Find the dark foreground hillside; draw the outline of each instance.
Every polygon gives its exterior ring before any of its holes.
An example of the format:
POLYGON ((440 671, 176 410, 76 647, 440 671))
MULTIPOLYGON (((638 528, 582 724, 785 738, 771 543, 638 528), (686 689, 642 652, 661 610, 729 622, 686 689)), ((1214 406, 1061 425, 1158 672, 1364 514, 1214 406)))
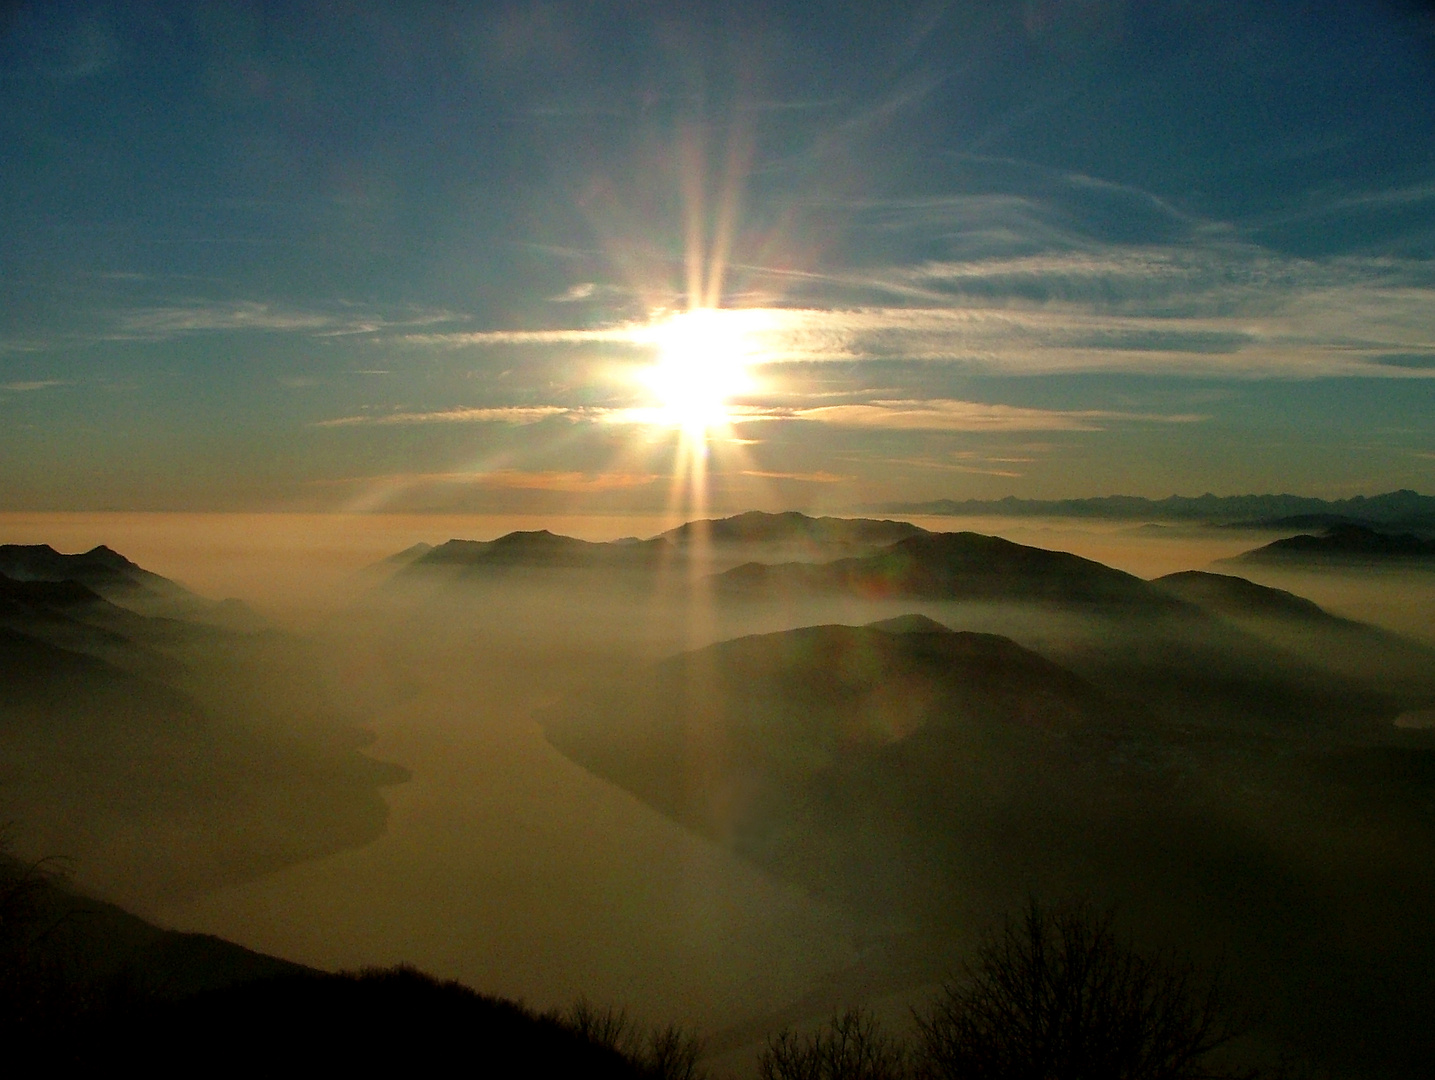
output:
MULTIPOLYGON (((30 1072, 133 1071, 151 1075, 255 1075, 389 1071, 403 1075, 460 1072, 489 1077, 567 1077, 696 1080, 709 1075, 699 1062, 700 1042, 677 1027, 643 1029, 621 1012, 580 1003, 566 1012, 543 1012, 405 967, 329 974, 252 952, 218 938, 164 931, 114 907, 77 895, 43 869, 0 857, 0 1034, 9 1067, 30 1072)), ((1141 953, 1116 934, 1111 917, 1083 905, 1047 909, 1032 899, 1023 916, 1007 919, 936 998, 914 1012, 918 1030, 912 1039, 890 1036, 861 1008, 850 1008, 814 1034, 797 1029, 767 1030, 757 1071, 772 1080, 968 1080, 972 1076, 1122 1076, 1134 1080, 1254 1080, 1271 1074, 1235 1066, 1248 1021, 1220 981, 1177 955, 1141 953)))
POLYGON ((76 893, 45 869, 0 856, 0 1038, 6 1066, 20 1070, 131 1069, 159 1075, 293 1074, 300 1070, 430 1071, 454 1065, 473 1075, 504 1077, 682 1078, 696 1076, 697 1043, 677 1028, 641 1031, 621 1014, 579 1006, 565 1015, 546 1014, 405 968, 331 975, 253 951, 215 937, 166 931, 116 907, 76 893))
POLYGON ((79 1027, 74 1063, 95 1068, 124 1064, 162 1072, 295 1073, 301 1070, 354 1070, 364 1075, 393 1069, 393 1075, 431 1074, 452 1069, 476 1076, 631 1078, 683 1075, 626 1054, 565 1017, 537 1013, 513 1001, 484 995, 458 983, 438 981, 411 969, 398 968, 337 975, 305 973, 254 981, 185 998, 103 1015, 79 1027))

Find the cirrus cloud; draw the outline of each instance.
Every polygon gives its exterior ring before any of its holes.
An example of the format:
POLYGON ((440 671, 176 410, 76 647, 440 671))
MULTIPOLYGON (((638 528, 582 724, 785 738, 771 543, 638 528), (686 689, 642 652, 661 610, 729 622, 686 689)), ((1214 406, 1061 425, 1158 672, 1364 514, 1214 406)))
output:
POLYGON ((1172 415, 1101 410, 1054 410, 946 399, 884 400, 794 410, 790 414, 793 418, 852 428, 879 428, 909 430, 983 432, 1006 431, 1099 431, 1112 422, 1196 423, 1208 418, 1195 414, 1172 415))
POLYGON ((359 414, 317 421, 316 427, 342 427, 362 425, 395 425, 441 423, 503 423, 521 425, 533 424, 556 417, 573 415, 575 411, 556 405, 506 406, 479 408, 457 408, 419 412, 408 411, 379 414, 359 414))

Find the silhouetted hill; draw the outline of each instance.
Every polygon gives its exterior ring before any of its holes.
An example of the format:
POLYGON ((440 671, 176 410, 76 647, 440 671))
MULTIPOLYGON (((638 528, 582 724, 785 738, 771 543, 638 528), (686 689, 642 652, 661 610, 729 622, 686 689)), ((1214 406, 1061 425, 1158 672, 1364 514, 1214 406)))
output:
POLYGON ((989 627, 1018 629, 1022 640, 1122 701, 1133 701, 1174 723, 1243 727, 1252 723, 1297 725, 1308 731, 1384 724, 1404 709, 1421 706, 1435 690, 1435 680, 1404 679, 1399 687, 1377 685, 1338 657, 1308 655, 1299 642, 1266 640, 1246 626, 1234 626, 1174 591, 1087 559, 973 533, 940 533, 908 538, 869 556, 823 563, 743 564, 714 578, 729 602, 781 600, 790 606, 825 597, 875 604, 909 601, 982 605, 989 627))
POLYGON ((1411 708, 1435 703, 1435 650, 1395 633, 1331 614, 1309 600, 1280 589, 1259 585, 1242 577, 1188 570, 1156 579, 1153 584, 1240 627, 1242 631, 1296 655, 1318 662, 1323 668, 1378 687, 1384 692, 1399 695, 1411 708))
POLYGON ((378 789, 406 778, 404 772, 347 749, 327 747, 292 735, 286 739, 213 716, 194 698, 171 685, 134 675, 96 657, 64 649, 0 627, 0 797, 7 817, 21 824, 20 838, 28 852, 65 851, 88 882, 132 895, 184 895, 361 843, 381 834, 387 811, 378 789))
POLYGON ((954 632, 944 624, 921 614, 912 613, 865 624, 870 628, 889 633, 943 633, 954 632))
POLYGON ((474 569, 518 567, 549 568, 594 568, 623 564, 643 565, 654 553, 654 542, 635 544, 596 543, 556 534, 546 530, 512 532, 491 541, 451 540, 410 561, 408 570, 425 570, 437 568, 474 569))
POLYGON ((158 684, 145 681, 94 656, 65 649, 5 627, 0 627, 0 674, 4 680, 0 708, 4 717, 22 707, 43 712, 36 720, 58 719, 73 706, 121 708, 127 716, 142 717, 150 710, 175 714, 189 713, 193 705, 180 694, 158 684))
POLYGON ((369 586, 380 585, 397 571, 401 571, 417 560, 434 551, 434 546, 422 541, 362 568, 354 575, 358 583, 369 586))
POLYGON ((436 980, 411 969, 399 968, 347 974, 302 974, 247 982, 124 1013, 81 1032, 77 1065, 110 1068, 122 1063, 168 1074, 188 1073, 197 1062, 210 1062, 225 1074, 286 1075, 442 1075, 458 1072, 494 1078, 591 1077, 597 1080, 655 1080, 662 1075, 578 1030, 556 1015, 537 1013, 516 1002, 479 993, 456 982, 436 980))
POLYGON ((1010 601, 1119 606, 1150 612, 1164 612, 1180 607, 1182 603, 1132 575, 1071 554, 1022 545, 996 537, 964 532, 919 535, 897 542, 872 555, 819 564, 787 563, 776 566, 748 563, 721 574, 716 581, 726 590, 748 594, 838 591, 871 598, 1010 601))
POLYGON ((81 554, 61 554, 48 545, 0 545, 0 574, 18 582, 52 583, 75 582, 85 586, 100 597, 143 614, 196 620, 239 631, 252 631, 264 628, 266 623, 239 600, 228 599, 217 603, 198 596, 177 583, 143 568, 103 544, 81 554))
MULTIPOLYGON (((60 850, 75 859, 78 874, 93 887, 147 900, 210 888, 366 841, 381 833, 387 811, 378 789, 406 778, 404 771, 358 754, 364 733, 325 709, 313 675, 304 670, 300 643, 275 634, 242 634, 177 618, 139 614, 72 578, 16 580, 0 573, 0 819, 18 823, 17 840, 31 855, 60 850)), ((9 564, 38 575, 77 571, 108 585, 117 600, 145 604, 154 576, 105 548, 73 558, 39 547, 7 548, 9 564)))
POLYGON ((501 1077, 577 1076, 682 1080, 696 1047, 679 1032, 603 1031, 604 1014, 538 1014, 522 1005, 402 968, 333 975, 249 950, 213 936, 166 931, 123 910, 75 892, 51 874, 0 855, 0 1034, 8 1067, 23 1072, 142 1071, 144 1075, 288 1075, 301 1070, 329 1076, 336 1068, 366 1076, 381 1068, 398 1075, 449 1072, 461 1063, 477 1075, 501 1077))
POLYGON ((76 581, 67 579, 59 581, 35 580, 19 581, 0 573, 0 600, 36 607, 64 608, 103 602, 102 598, 90 588, 76 581))
POLYGON ((801 601, 832 595, 870 602, 982 603, 994 612, 987 618, 997 626, 1025 626, 1023 640, 1119 699, 1133 701, 1175 723, 1242 727, 1251 723, 1299 726, 1308 732, 1384 724, 1404 709, 1421 708, 1435 693, 1435 677, 1425 675, 1429 656, 1416 644, 1354 623, 1338 633, 1304 637, 1249 620, 1231 625, 1232 603, 1261 604, 1269 617, 1279 605, 1312 615, 1320 610, 1292 596, 1253 585, 1198 589, 1191 582, 1151 583, 1087 559, 972 533, 940 533, 908 538, 869 556, 824 563, 745 564, 715 577, 722 592, 732 599, 801 601), (1020 616, 1021 609, 1041 609, 1043 616, 1020 616))
POLYGON ((186 591, 171 581, 140 567, 108 547, 101 545, 81 554, 61 554, 48 545, 12 545, 0 545, 0 572, 15 580, 50 582, 76 581, 103 595, 114 593, 126 595, 143 594, 170 596, 182 594, 186 591))
POLYGON ((864 554, 903 538, 925 535, 925 531, 909 523, 860 519, 815 518, 796 512, 774 514, 754 511, 727 518, 690 522, 646 540, 629 537, 609 542, 590 542, 541 530, 514 532, 490 541, 456 539, 406 558, 414 547, 387 560, 402 564, 395 580, 411 580, 432 570, 485 572, 506 569, 657 569, 700 553, 725 559, 728 566, 736 560, 732 553, 783 558, 830 558, 859 552, 864 554))
POLYGON ((433 551, 433 545, 423 542, 419 542, 393 555, 387 557, 383 562, 399 565, 404 565, 428 554, 433 551))
POLYGON ((907 522, 853 518, 824 517, 814 518, 798 512, 770 513, 752 511, 731 517, 688 522, 659 536, 675 543, 690 543, 699 539, 721 544, 809 545, 820 548, 835 546, 882 546, 913 536, 925 534, 926 530, 907 522))
POLYGON ((1328 529, 1321 535, 1304 534, 1279 540, 1224 561, 1237 563, 1306 564, 1337 563, 1408 565, 1435 565, 1435 540, 1426 540, 1409 533, 1396 534, 1378 531, 1359 524, 1339 524, 1328 529))
POLYGON ((75 581, 104 598, 129 605, 180 604, 202 604, 198 597, 175 583, 135 564, 104 544, 78 555, 62 555, 48 544, 2 544, 0 548, 0 573, 22 582, 52 582, 75 581))
POLYGON ((972 816, 993 792, 984 761, 1002 772, 1069 742, 1074 733, 1115 723, 1121 710, 1087 682, 1002 636, 922 628, 906 620, 900 628, 821 626, 736 639, 671 659, 592 701, 572 701, 542 717, 548 737, 569 756, 694 829, 811 888, 868 906, 924 907, 933 896, 888 896, 890 889, 906 890, 905 875, 859 872, 860 861, 919 856, 910 849, 935 838, 905 836, 913 805, 941 819, 942 847, 971 836, 972 816))
POLYGON ((1300 516, 1327 515, 1370 524, 1416 523, 1435 524, 1435 498, 1404 489, 1375 496, 1335 500, 1290 495, 1172 496, 1158 501, 1132 495, 1060 500, 1023 500, 1011 496, 998 500, 938 500, 929 502, 884 504, 873 509, 888 513, 965 516, 1042 516, 1132 520, 1168 520, 1255 524, 1300 516))
POLYGON ((162 929, 114 905, 77 892, 52 870, 0 854, 0 1038, 5 1038, 7 1053, 27 1039, 44 1040, 44 1051, 55 1054, 59 1037, 74 1033, 62 1030, 88 1010, 143 1001, 178 998, 251 980, 306 972, 311 969, 252 951, 210 935, 180 933, 162 929))
POLYGON ((162 649, 197 641, 210 641, 221 632, 211 625, 143 615, 110 602, 78 581, 15 581, 0 573, 0 625, 63 648, 99 657, 133 673, 159 679, 179 678, 183 665, 176 657, 164 654, 162 649))
POLYGON ((1223 614, 1245 617, 1259 617, 1264 616, 1318 622, 1347 623, 1348 621, 1329 614, 1313 602, 1286 591, 1256 584, 1244 578, 1201 571, 1182 571, 1154 579, 1155 585, 1197 606, 1223 614))

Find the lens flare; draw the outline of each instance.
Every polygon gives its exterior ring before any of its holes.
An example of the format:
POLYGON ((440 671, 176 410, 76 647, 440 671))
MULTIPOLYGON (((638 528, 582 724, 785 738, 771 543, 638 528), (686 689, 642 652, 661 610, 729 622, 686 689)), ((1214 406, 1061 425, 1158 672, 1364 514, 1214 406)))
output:
POLYGON ((753 359, 753 345, 742 313, 717 309, 695 309, 666 317, 652 325, 647 336, 658 352, 656 362, 639 377, 656 399, 653 421, 690 432, 701 432, 730 423, 731 400, 753 389, 749 366, 753 359))

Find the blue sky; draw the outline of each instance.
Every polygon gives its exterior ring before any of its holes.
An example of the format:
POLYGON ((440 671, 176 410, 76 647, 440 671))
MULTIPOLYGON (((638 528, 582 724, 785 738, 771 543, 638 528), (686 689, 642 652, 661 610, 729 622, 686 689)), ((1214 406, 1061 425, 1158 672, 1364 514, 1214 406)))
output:
POLYGON ((1423 7, 1393 3, 1124 3, 1095 0, 944 4, 19 4, 0 19, 0 509, 616 510, 661 508, 679 497, 714 508, 841 508, 886 499, 1284 491, 1334 496, 1435 484, 1435 26, 1423 7), (675 415, 652 376, 655 365, 728 364, 740 369, 701 432, 675 415), (723 312, 674 340, 662 328, 693 305, 723 312))

